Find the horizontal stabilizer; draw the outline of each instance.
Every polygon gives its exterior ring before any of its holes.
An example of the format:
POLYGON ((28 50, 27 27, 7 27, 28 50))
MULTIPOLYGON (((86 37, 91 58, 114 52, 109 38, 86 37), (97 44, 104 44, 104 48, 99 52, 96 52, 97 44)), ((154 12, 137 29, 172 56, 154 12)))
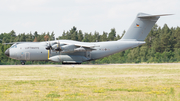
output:
POLYGON ((172 14, 162 14, 158 15, 142 15, 136 16, 139 18, 140 18, 153 17, 165 16, 174 15, 172 14))

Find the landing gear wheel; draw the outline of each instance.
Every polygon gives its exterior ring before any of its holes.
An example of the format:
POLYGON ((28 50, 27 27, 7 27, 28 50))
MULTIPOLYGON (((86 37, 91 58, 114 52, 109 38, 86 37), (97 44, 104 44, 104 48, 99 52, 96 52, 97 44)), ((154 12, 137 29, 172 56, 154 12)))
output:
POLYGON ((25 62, 21 62, 22 65, 25 65, 25 62))
POLYGON ((27 61, 21 60, 21 64, 24 65, 25 65, 25 62, 27 61))

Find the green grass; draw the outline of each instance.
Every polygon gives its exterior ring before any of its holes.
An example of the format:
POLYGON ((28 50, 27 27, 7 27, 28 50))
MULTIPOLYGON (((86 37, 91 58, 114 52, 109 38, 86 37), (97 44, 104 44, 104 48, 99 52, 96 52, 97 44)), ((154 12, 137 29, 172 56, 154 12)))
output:
POLYGON ((118 101, 122 100, 129 101, 170 101, 180 101, 180 64, 158 64, 150 65, 145 65, 75 65, 74 68, 70 65, 60 66, 57 65, 53 66, 7 66, 9 67, 1 66, 0 69, 0 100, 13 101, 25 100, 40 101, 50 101, 48 100, 57 101, 104 101, 118 101))
POLYGON ((51 98, 59 98, 60 96, 58 92, 57 92, 52 91, 46 95, 46 97, 51 98))

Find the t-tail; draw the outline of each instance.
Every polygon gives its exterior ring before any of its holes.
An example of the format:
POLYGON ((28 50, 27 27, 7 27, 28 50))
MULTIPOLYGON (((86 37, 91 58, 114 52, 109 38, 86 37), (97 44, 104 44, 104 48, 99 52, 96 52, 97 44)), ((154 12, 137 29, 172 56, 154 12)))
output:
POLYGON ((160 16, 164 16, 171 15, 173 14, 167 14, 155 15, 151 15, 143 13, 138 13, 136 18, 128 30, 122 38, 121 40, 126 41, 144 41, 150 31, 160 17, 160 16))

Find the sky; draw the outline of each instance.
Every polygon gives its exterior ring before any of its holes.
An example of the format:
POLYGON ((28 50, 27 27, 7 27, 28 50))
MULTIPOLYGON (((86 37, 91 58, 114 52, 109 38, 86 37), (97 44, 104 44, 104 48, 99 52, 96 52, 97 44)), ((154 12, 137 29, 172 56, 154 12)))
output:
POLYGON ((44 32, 54 32, 56 37, 61 36, 64 31, 68 31, 75 26, 78 30, 82 30, 84 34, 84 32, 90 33, 98 32, 102 35, 103 31, 108 32, 113 28, 115 28, 117 34, 121 35, 125 29, 127 31, 133 21, 138 13, 141 12, 149 14, 175 14, 171 16, 163 16, 158 20, 157 24, 162 27, 166 23, 170 27, 175 27, 180 26, 180 0, 0 0, 0 33, 9 32, 13 29, 17 35, 21 33, 34 33, 36 30, 40 34, 44 32))

